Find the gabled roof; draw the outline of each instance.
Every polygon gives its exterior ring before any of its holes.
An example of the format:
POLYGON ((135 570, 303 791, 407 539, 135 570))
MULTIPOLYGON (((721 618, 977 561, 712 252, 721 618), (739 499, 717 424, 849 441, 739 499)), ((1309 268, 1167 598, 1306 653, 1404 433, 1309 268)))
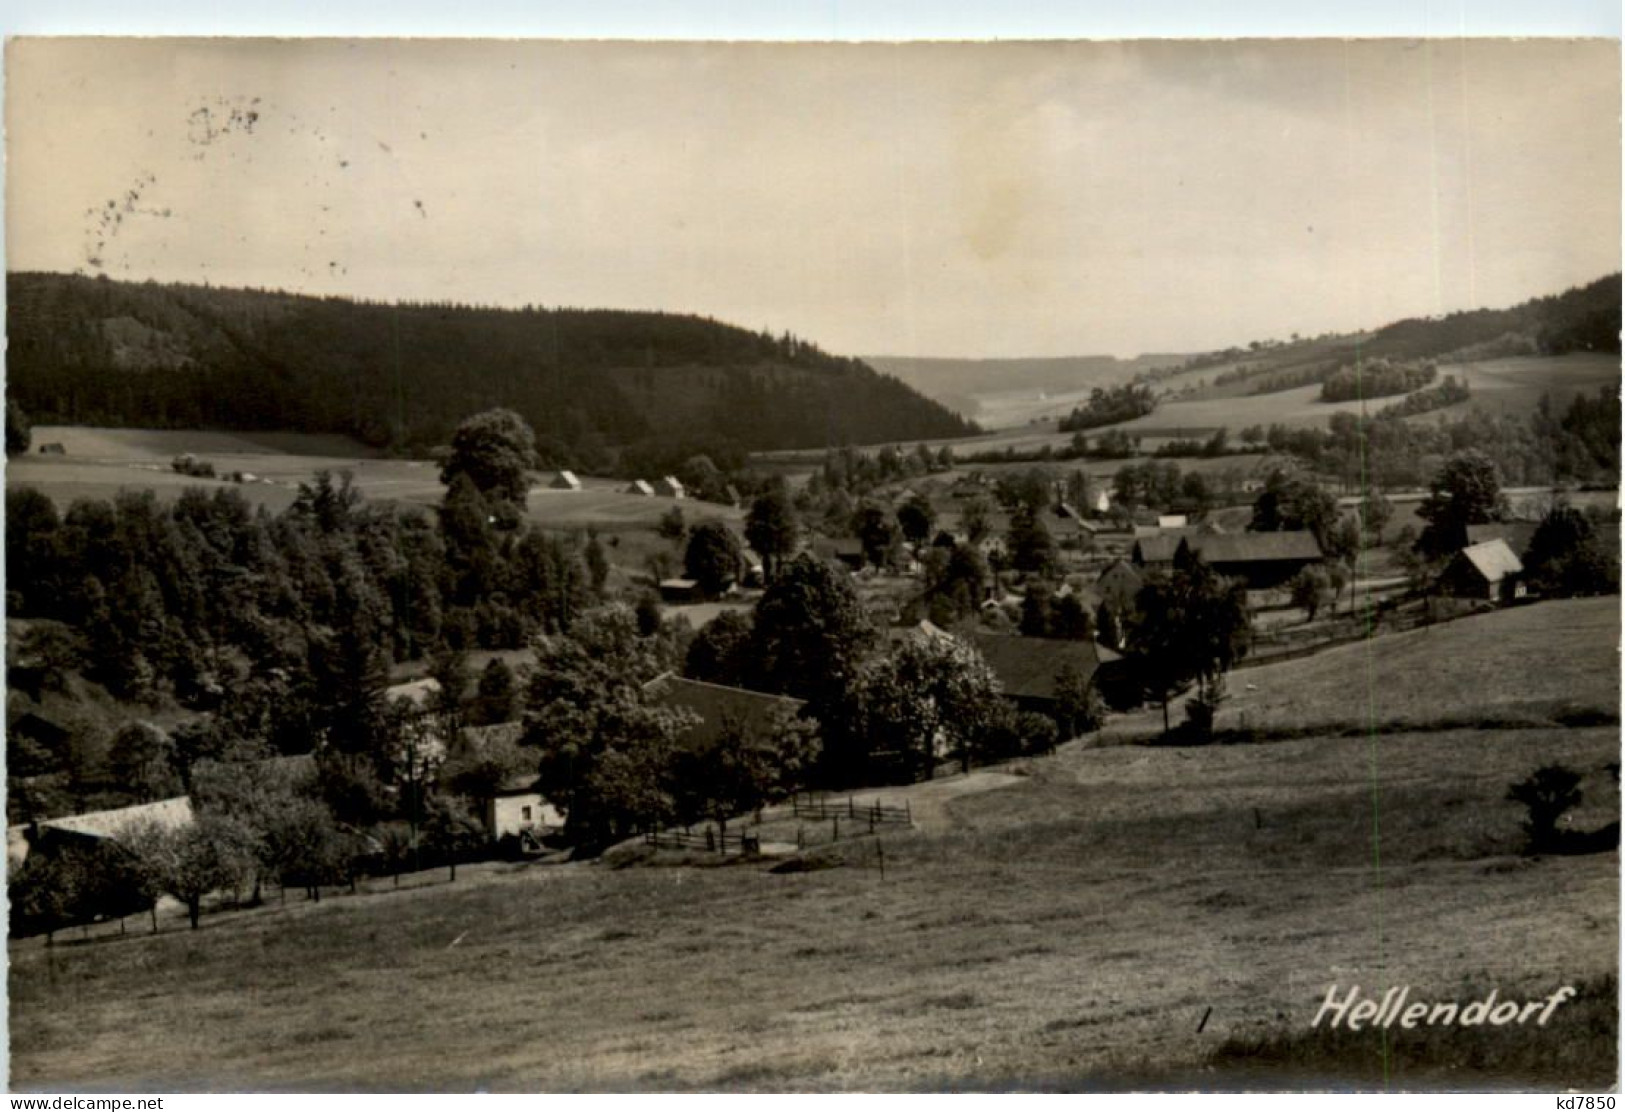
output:
POLYGON ((1136 562, 1144 564, 1171 563, 1180 543, 1184 538, 1183 534, 1159 533, 1159 534, 1137 538, 1133 547, 1133 557, 1136 562))
POLYGON ((559 470, 549 484, 552 489, 579 489, 581 485, 580 481, 570 470, 559 470))
POLYGON ((177 829, 191 824, 193 813, 189 797, 181 796, 145 804, 44 820, 39 825, 43 828, 55 829, 94 838, 116 839, 135 824, 151 822, 164 829, 177 829))
POLYGON ((1496 584, 1509 575, 1522 574, 1523 568, 1522 563, 1504 540, 1496 539, 1464 548, 1457 554, 1457 559, 1466 562, 1489 584, 1496 584))
POLYGON ((999 679, 1007 696, 1032 699, 1055 699, 1055 675, 1069 662, 1086 678, 1092 677, 1102 663, 1118 659, 1117 653, 1087 640, 1068 640, 996 634, 974 633, 968 638, 999 679))
POLYGON ((1278 561, 1316 561, 1323 558, 1323 553, 1313 533, 1308 531, 1281 531, 1277 532, 1252 532, 1237 534, 1200 534, 1187 536, 1183 539, 1197 555, 1210 565, 1278 561))
POLYGON ((798 713, 804 704, 802 700, 684 678, 666 672, 643 686, 644 693, 658 705, 689 710, 701 720, 683 739, 686 744, 698 746, 715 744, 729 720, 738 722, 751 732, 765 728, 776 714, 785 711, 798 713))
POLYGON ((385 689, 384 696, 386 701, 405 699, 417 708, 422 709, 428 706, 432 699, 440 693, 441 687, 438 681, 431 676, 416 680, 391 686, 385 689))
POLYGON ((1505 541, 1515 554, 1527 552, 1530 543, 1538 527, 1538 523, 1517 521, 1467 525, 1466 530, 1468 545, 1476 545, 1499 539, 1505 541))
POLYGON ((624 493, 646 496, 654 496, 655 492, 654 487, 645 480, 640 479, 636 479, 626 487, 624 493))

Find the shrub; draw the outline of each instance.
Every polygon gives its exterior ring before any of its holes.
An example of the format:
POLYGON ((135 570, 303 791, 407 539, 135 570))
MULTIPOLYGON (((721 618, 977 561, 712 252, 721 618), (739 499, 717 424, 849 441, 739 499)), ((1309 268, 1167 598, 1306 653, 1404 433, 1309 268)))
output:
POLYGON ((1563 815, 1582 801, 1579 772, 1562 765, 1554 764, 1541 767, 1526 779, 1509 787, 1507 800, 1524 804, 1528 812, 1524 826, 1528 854, 1548 852, 1559 848, 1563 836, 1556 826, 1563 815))

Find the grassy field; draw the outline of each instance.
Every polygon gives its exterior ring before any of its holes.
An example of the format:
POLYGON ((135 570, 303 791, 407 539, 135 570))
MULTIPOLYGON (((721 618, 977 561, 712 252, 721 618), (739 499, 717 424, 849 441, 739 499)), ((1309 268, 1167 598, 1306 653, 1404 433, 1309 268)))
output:
MULTIPOLYGON (((43 426, 33 429, 34 444, 62 443, 65 455, 32 454, 8 462, 7 485, 35 487, 64 507, 77 498, 110 498, 121 490, 153 490, 160 499, 172 500, 188 487, 237 488, 251 503, 278 512, 293 504, 299 483, 308 482, 316 470, 349 471, 365 497, 427 506, 436 505, 445 493, 433 461, 383 458, 342 437, 284 433, 252 434, 43 426), (175 473, 169 464, 175 456, 188 452, 213 463, 219 476, 238 471, 254 475, 254 481, 237 484, 225 478, 199 479, 175 473)), ((527 516, 547 527, 649 530, 673 504, 672 500, 624 494, 625 481, 584 477, 581 491, 554 491, 540 481, 527 500, 527 516)), ((711 518, 740 522, 744 513, 732 507, 691 501, 681 503, 691 522, 711 518)))
MULTIPOLYGON (((717 867, 504 866, 465 871, 458 883, 213 915, 201 930, 45 947, 36 940, 11 944, 12 1086, 25 1089, 688 1089, 1221 1088, 1301 1084, 1412 1087, 1600 1087, 1613 1084, 1617 1016, 1594 999, 1486 1048, 1478 1032, 1331 1036, 1308 1027, 1329 985, 1410 986, 1418 998, 1531 995, 1578 983, 1594 998, 1618 971, 1618 852, 1538 859, 1520 856, 1522 812, 1505 790, 1540 764, 1559 760, 1584 773, 1585 804, 1570 816, 1576 830, 1619 820, 1617 726, 1417 730, 1200 749, 1071 746, 957 789, 953 779, 883 794, 919 801, 920 828, 884 837, 884 876, 874 842, 863 837, 817 851, 829 869, 775 875, 765 863, 717 867)), ((1371 674, 1390 713, 1540 705, 1571 698, 1616 704, 1617 599, 1531 607, 1382 641, 1371 674), (1432 688, 1406 677, 1427 670, 1432 688)), ((1258 686, 1252 712, 1336 723, 1365 705, 1361 661, 1334 654, 1237 673, 1258 686), (1312 696, 1303 704, 1269 702, 1299 688, 1312 696)))

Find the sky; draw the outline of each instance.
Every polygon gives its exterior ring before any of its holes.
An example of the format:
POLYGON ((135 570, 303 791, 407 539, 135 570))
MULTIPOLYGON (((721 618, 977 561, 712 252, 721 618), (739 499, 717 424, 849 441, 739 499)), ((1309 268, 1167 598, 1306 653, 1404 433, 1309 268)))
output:
POLYGON ((992 357, 1195 351, 1520 301, 1620 269, 1620 59, 1618 41, 1502 40, 905 44, 560 43, 533 40, 18 39, 7 44, 7 267, 403 300, 608 307, 699 313, 754 329, 793 332, 839 354, 992 357))

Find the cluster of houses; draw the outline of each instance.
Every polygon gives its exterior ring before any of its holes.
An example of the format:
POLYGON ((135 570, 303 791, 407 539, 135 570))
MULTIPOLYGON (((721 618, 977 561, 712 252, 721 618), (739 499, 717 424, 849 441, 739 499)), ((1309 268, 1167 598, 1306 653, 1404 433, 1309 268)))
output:
MULTIPOLYGON (((688 498, 688 493, 683 483, 673 476, 665 476, 653 482, 642 479, 636 479, 623 489, 622 493, 643 497, 664 497, 680 500, 688 498)), ((552 473, 546 484, 548 489, 569 492, 583 490, 583 484, 579 476, 569 470, 559 470, 552 473)))

